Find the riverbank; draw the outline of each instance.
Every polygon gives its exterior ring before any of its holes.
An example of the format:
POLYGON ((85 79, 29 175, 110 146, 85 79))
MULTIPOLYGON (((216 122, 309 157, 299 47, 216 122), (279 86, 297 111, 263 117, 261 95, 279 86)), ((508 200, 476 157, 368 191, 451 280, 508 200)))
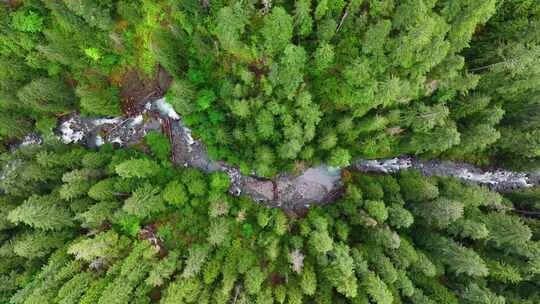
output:
MULTIPOLYGON (((139 144, 150 130, 164 132, 170 139, 172 150, 171 159, 175 165, 198 168, 207 173, 219 171, 226 172, 231 180, 230 193, 234 195, 246 195, 258 202, 270 207, 278 207, 290 211, 296 211, 308 208, 314 204, 323 204, 336 199, 342 191, 341 177, 342 169, 328 167, 323 165, 305 170, 299 175, 281 174, 271 179, 259 177, 254 174, 245 176, 238 169, 223 162, 210 159, 203 143, 192 137, 191 130, 184 125, 181 118, 163 98, 147 104, 143 110, 132 117, 118 118, 82 117, 74 112, 62 121, 56 131, 61 141, 66 144, 81 144, 93 149, 107 142, 123 147, 139 144)), ((391 174, 410 169, 418 170, 427 176, 451 176, 469 182, 485 185, 496 191, 506 192, 538 185, 540 181, 540 174, 517 172, 498 169, 489 172, 461 162, 434 160, 422 160, 412 156, 402 156, 397 158, 378 160, 357 160, 344 170, 356 170, 367 172, 391 174)), ((19 145, 40 144, 41 140, 32 135, 31 140, 26 139, 19 145)))

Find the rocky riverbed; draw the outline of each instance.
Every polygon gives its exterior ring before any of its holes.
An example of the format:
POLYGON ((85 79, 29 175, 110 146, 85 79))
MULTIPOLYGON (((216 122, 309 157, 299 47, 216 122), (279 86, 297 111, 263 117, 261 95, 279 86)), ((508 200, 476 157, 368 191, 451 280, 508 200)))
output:
MULTIPOLYGON (((90 147, 96 147, 106 143, 112 143, 122 146, 128 146, 140 143, 148 132, 153 130, 167 133, 172 143, 172 160, 177 166, 195 167, 207 172, 223 171, 230 176, 232 183, 230 191, 233 195, 248 195, 256 201, 271 207, 279 207, 289 211, 305 209, 314 204, 323 204, 336 198, 342 192, 341 169, 322 166, 307 169, 299 175, 282 174, 272 179, 261 178, 255 175, 243 175, 237 168, 230 166, 224 162, 211 160, 203 143, 192 137, 191 130, 182 123, 182 119, 163 98, 147 104, 142 112, 135 116, 126 118, 100 118, 82 117, 75 113, 70 115, 60 123, 56 133, 65 144, 78 143, 90 147)), ((346 169, 390 174, 409 169, 418 170, 428 176, 453 176, 466 181, 485 185, 497 191, 511 191, 515 189, 532 187, 540 183, 540 174, 514 172, 503 170, 485 171, 465 163, 459 162, 432 160, 422 160, 408 155, 396 158, 380 160, 357 160, 346 169)), ((19 145, 40 144, 41 140, 37 135, 31 134, 19 145)))
POLYGON ((532 173, 514 172, 506 170, 497 169, 488 171, 478 168, 466 163, 454 161, 430 160, 424 160, 409 156, 402 156, 397 158, 378 160, 358 160, 351 165, 351 168, 366 172, 395 173, 401 170, 413 169, 421 172, 427 176, 452 176, 470 182, 486 185, 496 191, 505 192, 520 188, 528 188, 539 184, 539 174, 532 173))

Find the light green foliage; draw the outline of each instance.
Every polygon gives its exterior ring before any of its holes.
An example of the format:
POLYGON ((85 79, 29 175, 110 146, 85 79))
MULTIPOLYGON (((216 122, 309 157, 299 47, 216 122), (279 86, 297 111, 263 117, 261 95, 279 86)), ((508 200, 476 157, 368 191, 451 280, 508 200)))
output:
POLYGON ((132 159, 123 162, 117 165, 115 169, 116 173, 120 176, 124 178, 136 178, 134 177, 143 178, 153 176, 159 174, 160 168, 159 164, 152 160, 146 159, 132 159))
POLYGON ((20 31, 29 32, 33 33, 42 31, 43 27, 43 17, 37 13, 33 11, 29 11, 25 12, 21 10, 15 12, 12 16, 12 26, 16 29, 20 31))
POLYGON ((210 187, 215 190, 224 192, 228 190, 230 186, 231 182, 229 177, 226 173, 220 172, 216 173, 215 173, 210 176, 210 187))
POLYGON ((432 129, 436 126, 444 124, 446 118, 449 114, 449 110, 446 106, 440 105, 436 105, 432 107, 429 107, 423 104, 419 104, 416 108, 411 109, 409 112, 405 113, 403 118, 402 118, 405 122, 405 124, 410 124, 412 129, 419 132, 426 132, 432 129))
POLYGON ((136 189, 133 193, 133 195, 126 200, 122 208, 125 211, 129 214, 137 217, 142 219, 150 217, 153 214, 155 214, 165 210, 165 206, 164 201, 160 188, 147 183, 141 187, 136 189))
POLYGON ((76 259, 81 259, 90 262, 97 258, 103 258, 107 260, 111 260, 120 256, 130 242, 125 236, 119 235, 115 231, 111 231, 100 234, 94 238, 81 240, 73 244, 69 247, 67 252, 74 255, 76 259))
POLYGON ((246 12, 239 3, 236 5, 231 7, 227 6, 220 9, 217 15, 217 36, 224 49, 233 53, 237 53, 241 52, 241 47, 243 46, 240 40, 240 36, 243 32, 247 22, 246 17, 246 12))
POLYGON ((424 275, 428 277, 433 277, 437 274, 437 270, 436 267, 427 255, 422 252, 418 252, 418 257, 417 261, 413 264, 413 267, 417 269, 424 275))
POLYGON ((485 187, 483 187, 472 185, 466 188, 463 188, 461 183, 455 179, 446 179, 441 181, 441 184, 445 191, 444 195, 449 198, 453 199, 460 202, 463 202, 465 206, 469 206, 473 207, 484 206, 497 209, 501 208, 502 204, 502 196, 495 192, 490 191, 485 187))
POLYGON ((164 258, 158 262, 156 264, 149 273, 148 277, 147 277, 145 282, 149 285, 155 287, 162 286, 166 280, 170 279, 173 274, 180 266, 179 255, 176 251, 172 251, 164 258))
POLYGON ((398 228, 406 228, 410 227, 413 223, 414 221, 414 217, 409 211, 398 205, 393 205, 388 208, 389 220, 389 222, 393 227, 398 228))
POLYGON ((301 283, 300 283, 302 290, 304 294, 310 296, 314 295, 317 289, 317 279, 316 274, 313 268, 309 263, 308 265, 304 265, 304 267, 301 274, 301 283))
POLYGON ((120 207, 119 203, 115 201, 102 201, 104 202, 99 202, 94 205, 90 206, 86 211, 77 215, 77 219, 81 222, 81 226, 86 228, 97 229, 103 224, 107 222, 111 222, 113 219, 113 214, 116 209, 120 207))
POLYGON ((363 204, 369 215, 375 219, 380 222, 384 222, 388 217, 388 211, 383 201, 374 201, 368 200, 363 202, 363 204))
POLYGON ((47 196, 41 196, 33 195, 22 204, 8 213, 8 220, 15 224, 22 223, 34 228, 45 230, 59 230, 68 227, 74 226, 72 215, 67 208, 59 204, 59 198, 53 195, 47 196))
POLYGON ((185 186, 189 194, 196 196, 204 196, 208 190, 208 186, 206 178, 201 172, 196 169, 188 168, 182 172, 181 179, 185 186))
POLYGON ((17 92, 17 96, 22 103, 31 108, 34 108, 39 111, 57 113, 57 112, 64 113, 71 109, 75 101, 75 97, 72 89, 67 86, 62 80, 50 78, 38 78, 23 87, 17 92))
POLYGON ((188 258, 185 262, 185 267, 182 273, 182 277, 187 278, 191 278, 195 276, 200 272, 202 267, 206 261, 210 250, 210 248, 206 245, 197 244, 190 247, 189 252, 188 258))
POLYGON ((69 233, 36 231, 24 234, 14 240, 12 245, 14 253, 22 257, 30 259, 44 257, 48 255, 51 251, 64 245, 65 240, 69 237, 69 233))
POLYGON ((419 204, 415 206, 414 211, 418 216, 424 219, 427 224, 432 226, 441 228, 445 228, 449 225, 463 216, 464 208, 463 204, 459 202, 447 199, 448 198, 440 197, 431 202, 423 204, 419 204))
POLYGON ((192 84, 187 81, 180 79, 175 79, 172 83, 169 89, 167 94, 166 99, 174 108, 177 112, 181 113, 190 114, 195 112, 195 105, 192 101, 195 97, 194 89, 192 84))
MULTIPOLYGON (((284 50, 291 39, 293 34, 293 18, 281 7, 275 7, 272 12, 264 17, 264 25, 261 30, 261 34, 264 40, 264 46, 267 51, 272 54, 284 50)), ((293 49, 289 47, 290 53, 293 49)))
POLYGON ((433 235, 429 241, 434 247, 429 249, 434 252, 435 256, 453 272, 457 275, 464 274, 477 277, 483 277, 488 275, 488 269, 485 263, 479 255, 473 250, 465 247, 445 237, 433 235))
POLYGON ((229 233, 229 222, 224 218, 220 218, 213 220, 212 223, 211 222, 208 233, 208 237, 207 239, 210 244, 214 246, 218 246, 223 244, 227 238, 229 233))
POLYGON ((524 224, 520 218, 516 216, 499 213, 491 213, 484 218, 484 222, 489 233, 488 238, 495 243, 497 247, 516 246, 520 246, 529 241, 532 236, 530 228, 524 224))
POLYGON ((156 157, 161 160, 167 160, 171 152, 171 146, 167 137, 164 135, 155 131, 153 131, 146 134, 145 138, 145 142, 150 148, 156 157))
POLYGON ((472 283, 466 288, 462 297, 465 303, 469 303, 473 304, 476 303, 499 304, 505 304, 506 302, 504 298, 495 294, 488 290, 483 289, 476 284, 472 283))
POLYGON ((337 148, 332 151, 332 154, 328 160, 328 165, 332 166, 333 167, 341 168, 350 165, 351 157, 349 153, 346 149, 341 148, 337 148))
POLYGON ((282 96, 292 99, 296 90, 302 81, 303 79, 303 71, 306 59, 305 49, 294 45, 290 44, 285 47, 283 56, 279 64, 273 65, 270 72, 269 79, 274 87, 280 87, 282 91, 282 96))
POLYGON ((303 0, 295 2, 295 14, 296 24, 298 35, 304 37, 310 34, 312 30, 313 25, 313 21, 310 15, 311 11, 311 4, 312 6, 311 0, 303 0))
POLYGON ((99 61, 102 57, 101 53, 100 52, 97 48, 88 48, 84 50, 85 55, 94 61, 99 61))
POLYGON ((284 213, 279 210, 275 210, 275 208, 272 212, 272 224, 274 233, 278 235, 283 235, 287 232, 288 226, 288 220, 284 213))
POLYGON ((303 303, 303 299, 302 292, 299 288, 293 285, 289 285, 288 289, 287 290, 287 295, 288 303, 295 304, 299 304, 303 303))
POLYGON ((439 126, 427 132, 423 132, 414 134, 405 141, 403 145, 403 150, 411 152, 416 151, 417 154, 428 151, 442 152, 460 143, 460 135, 454 123, 447 123, 447 124, 439 126))
POLYGON ((408 171, 404 171, 400 174, 401 178, 399 180, 400 186, 402 190, 404 199, 414 201, 421 201, 433 199, 439 195, 439 191, 432 181, 427 178, 423 176, 417 171, 410 170, 408 171))
POLYGON ((317 253, 324 254, 333 249, 333 241, 326 231, 315 231, 311 233, 309 240, 310 244, 317 253))
POLYGON ((316 72, 321 73, 328 69, 330 67, 334 60, 335 55, 333 46, 327 43, 322 43, 317 49, 314 54, 314 61, 313 65, 316 72))
POLYGON ((246 290, 249 294, 257 294, 259 291, 260 293, 261 285, 265 279, 266 276, 264 272, 258 267, 253 267, 246 272, 244 280, 245 284, 246 290))
POLYGON ((366 292, 375 303, 382 304, 391 304, 393 301, 393 297, 390 291, 384 282, 380 280, 380 278, 375 274, 369 271, 363 279, 362 285, 365 285, 366 292))
POLYGON ((114 199, 115 195, 114 186, 116 181, 113 179, 104 179, 99 181, 89 188, 88 192, 88 196, 94 199, 99 201, 104 200, 110 200, 114 199))
POLYGON ((178 181, 174 180, 169 182, 165 188, 162 193, 164 200, 168 203, 172 205, 180 207, 181 206, 188 202, 189 197, 186 189, 184 185, 178 181))
POLYGON ((488 260, 487 263, 489 270, 489 276, 494 279, 500 282, 506 283, 510 283, 515 284, 523 280, 522 276, 517 268, 517 267, 507 264, 503 262, 488 260))
POLYGON ((197 106, 198 110, 203 111, 208 109, 215 100, 216 98, 215 93, 211 90, 204 89, 206 90, 202 90, 197 94, 196 101, 197 106))
POLYGON ((210 202, 209 210, 208 214, 213 218, 228 214, 230 210, 230 204, 225 196, 221 194, 218 194, 212 193, 210 198, 211 204, 210 202))
POLYGON ((487 238, 490 232, 487 228, 483 223, 479 223, 472 220, 464 219, 459 219, 450 225, 448 228, 449 233, 461 236, 463 238, 470 238, 476 240, 484 239, 487 238))
POLYGON ((336 287, 337 291, 349 298, 355 298, 357 294, 357 281, 354 272, 354 262, 352 258, 349 254, 350 250, 348 246, 340 243, 335 245, 333 249, 330 253, 330 259, 331 261, 328 266, 324 271, 325 277, 332 285, 336 287))
POLYGON ((149 265, 153 262, 155 253, 149 242, 140 242, 135 243, 131 251, 122 261, 118 263, 118 272, 113 281, 106 286, 101 295, 98 302, 99 304, 112 303, 120 303, 131 302, 131 299, 137 297, 137 287, 144 279, 147 275, 149 270, 149 265))
POLYGON ((74 276, 62 286, 58 292, 57 299, 58 303, 64 304, 77 303, 85 292, 87 288, 91 285, 94 280, 94 276, 90 273, 86 272, 83 272, 74 276))

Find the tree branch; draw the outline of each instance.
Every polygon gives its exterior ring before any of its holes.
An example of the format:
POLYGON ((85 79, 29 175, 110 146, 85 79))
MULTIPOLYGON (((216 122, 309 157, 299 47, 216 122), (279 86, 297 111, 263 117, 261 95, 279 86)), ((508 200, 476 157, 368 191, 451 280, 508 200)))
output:
POLYGON ((349 10, 351 6, 352 2, 352 0, 349 0, 349 1, 346 7, 342 16, 339 24, 337 28, 336 29, 336 33, 339 32, 339 31, 344 23, 345 20, 349 14, 349 10))

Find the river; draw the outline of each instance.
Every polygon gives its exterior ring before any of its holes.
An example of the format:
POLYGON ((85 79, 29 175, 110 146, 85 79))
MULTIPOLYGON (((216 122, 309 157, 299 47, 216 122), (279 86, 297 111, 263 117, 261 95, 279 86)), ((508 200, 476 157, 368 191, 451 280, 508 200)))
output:
MULTIPOLYGON (((154 130, 166 132, 172 143, 172 160, 176 165, 195 167, 208 173, 219 171, 225 172, 230 176, 232 183, 230 191, 233 195, 247 195, 256 201, 271 207, 277 207, 294 211, 307 208, 314 204, 323 204, 333 200, 342 192, 341 175, 342 169, 329 167, 324 165, 307 169, 301 175, 281 174, 271 179, 241 174, 238 169, 223 162, 211 160, 208 156, 203 143, 193 138, 190 129, 183 125, 182 119, 163 98, 152 103, 148 103, 142 113, 136 117, 119 118, 82 117, 74 112, 59 125, 57 132, 60 139, 66 144, 82 144, 91 148, 107 143, 114 143, 120 146, 127 146, 140 142, 148 131, 154 130)), ((464 181, 485 185, 497 191, 506 192, 538 185, 540 181, 540 174, 515 172, 499 169, 487 171, 462 162, 434 160, 425 160, 406 155, 394 158, 378 160, 357 160, 345 169, 380 173, 393 174, 403 170, 418 170, 427 176, 453 176, 464 181)), ((35 134, 31 134, 19 145, 40 144, 41 140, 37 139, 35 134)))

